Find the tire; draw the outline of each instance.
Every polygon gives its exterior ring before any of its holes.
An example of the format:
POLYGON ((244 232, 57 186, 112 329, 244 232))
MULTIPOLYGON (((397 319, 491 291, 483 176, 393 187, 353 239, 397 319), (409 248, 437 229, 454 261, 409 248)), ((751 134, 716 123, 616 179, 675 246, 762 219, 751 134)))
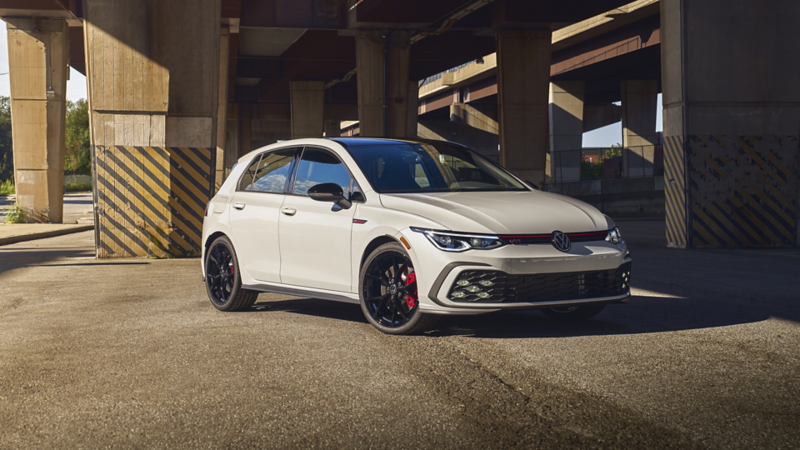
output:
POLYGON ((213 306, 221 311, 238 311, 249 309, 256 301, 259 292, 243 289, 242 286, 239 265, 235 250, 230 240, 225 235, 215 239, 209 247, 204 265, 205 269, 205 282, 209 298, 213 306))
POLYGON ((380 245, 368 256, 362 266, 359 281, 359 293, 362 310, 369 323, 382 332, 387 334, 404 335, 418 333, 432 327, 438 320, 437 316, 422 313, 419 309, 419 298, 416 286, 416 277, 411 260, 401 244, 394 242, 380 245))
POLYGON ((550 308, 541 310, 542 313, 555 320, 562 321, 582 321, 587 320, 597 315, 605 308, 606 304, 588 304, 584 305, 560 308, 550 308))

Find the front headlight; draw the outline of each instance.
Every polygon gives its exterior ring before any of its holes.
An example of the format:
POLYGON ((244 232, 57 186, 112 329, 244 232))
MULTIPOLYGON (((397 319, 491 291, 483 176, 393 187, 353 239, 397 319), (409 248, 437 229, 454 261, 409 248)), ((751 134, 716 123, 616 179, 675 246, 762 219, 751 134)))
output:
POLYGON ((440 231, 411 227, 412 231, 423 233, 429 241, 441 250, 455 252, 460 252, 472 249, 481 250, 485 250, 497 248, 505 245, 498 236, 494 235, 466 234, 440 231))
POLYGON ((609 231, 608 234, 605 239, 607 241, 616 244, 624 243, 624 242, 621 237, 621 235, 619 229, 615 227, 615 228, 609 231))

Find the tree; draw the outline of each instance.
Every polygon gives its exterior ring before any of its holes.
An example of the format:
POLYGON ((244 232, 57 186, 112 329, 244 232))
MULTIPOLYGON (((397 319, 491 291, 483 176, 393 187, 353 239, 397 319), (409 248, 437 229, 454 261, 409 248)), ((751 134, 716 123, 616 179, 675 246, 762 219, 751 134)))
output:
POLYGON ((67 101, 66 124, 66 142, 64 158, 65 158, 65 171, 70 173, 86 175, 91 175, 91 146, 89 132, 89 123, 88 104, 86 100, 82 99, 75 102, 67 101))
POLYGON ((10 101, 9 97, 0 96, 0 182, 13 179, 13 162, 12 143, 11 114, 10 101))

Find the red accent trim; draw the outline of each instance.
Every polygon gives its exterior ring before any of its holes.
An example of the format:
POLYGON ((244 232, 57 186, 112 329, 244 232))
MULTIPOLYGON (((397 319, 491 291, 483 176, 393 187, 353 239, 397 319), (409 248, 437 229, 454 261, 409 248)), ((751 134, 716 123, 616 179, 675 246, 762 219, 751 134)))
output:
POLYGON ((352 222, 356 224, 365 224, 367 221, 368 220, 358 219, 353 219, 352 222))
POLYGON ((540 234, 538 235, 498 235, 499 238, 504 240, 509 239, 521 239, 544 238, 550 238, 552 234, 540 234))
POLYGON ((569 237, 578 236, 604 236, 608 234, 608 231, 601 231, 599 232, 594 232, 574 233, 567 233, 565 234, 569 237))

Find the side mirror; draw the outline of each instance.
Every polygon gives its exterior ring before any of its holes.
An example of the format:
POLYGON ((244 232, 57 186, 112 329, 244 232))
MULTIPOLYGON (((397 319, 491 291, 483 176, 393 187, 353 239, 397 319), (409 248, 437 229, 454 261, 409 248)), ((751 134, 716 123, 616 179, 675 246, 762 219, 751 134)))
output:
POLYGON ((319 201, 332 202, 344 209, 348 209, 353 205, 350 201, 344 197, 342 187, 335 183, 322 183, 309 188, 308 195, 314 200, 319 201))

